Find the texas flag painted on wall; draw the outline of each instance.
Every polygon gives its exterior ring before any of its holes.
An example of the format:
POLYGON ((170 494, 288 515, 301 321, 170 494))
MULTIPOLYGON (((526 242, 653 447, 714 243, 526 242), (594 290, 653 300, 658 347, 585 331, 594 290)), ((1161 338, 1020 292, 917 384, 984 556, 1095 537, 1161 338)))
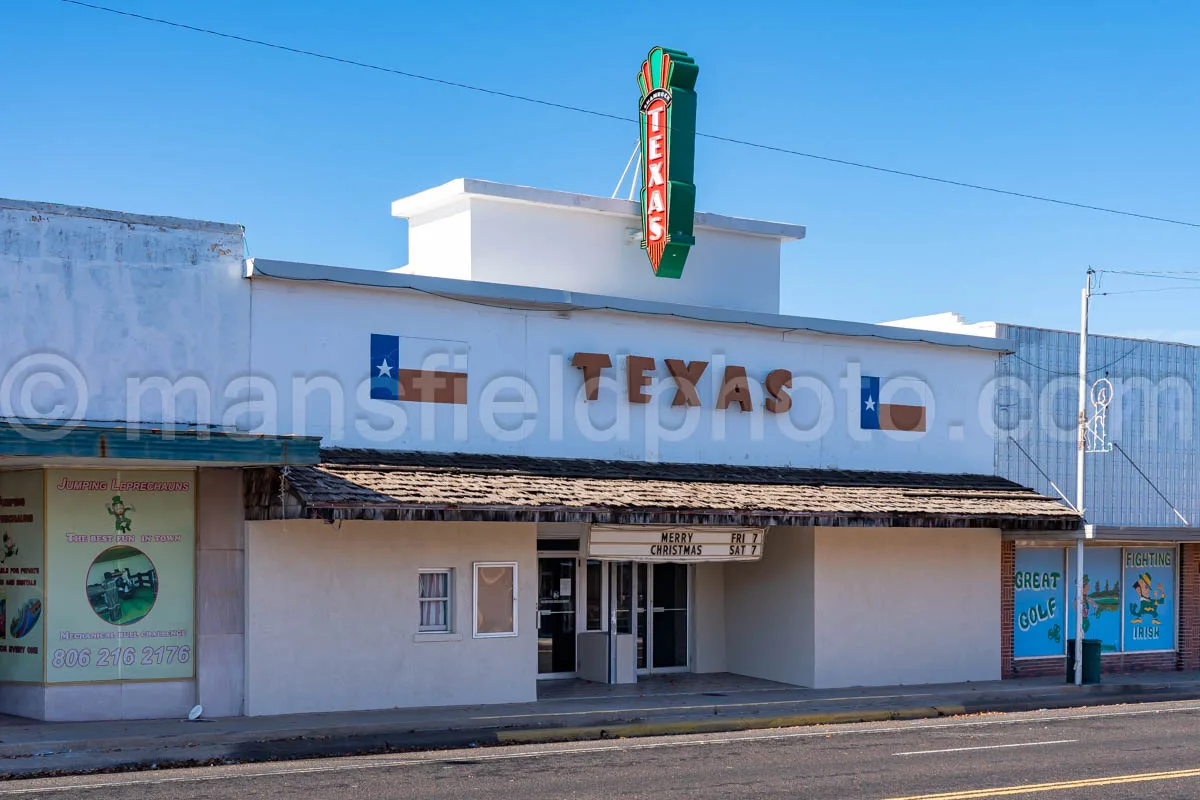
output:
POLYGON ((383 400, 456 404, 467 404, 466 343, 443 341, 382 334, 371 334, 370 345, 371 356, 370 399, 383 400))
MULTIPOLYGON (((860 427, 864 430, 883 430, 921 432, 926 431, 926 410, 924 405, 910 405, 880 402, 881 378, 862 375, 861 384, 860 427)), ((904 387, 888 387, 892 389, 904 387)))

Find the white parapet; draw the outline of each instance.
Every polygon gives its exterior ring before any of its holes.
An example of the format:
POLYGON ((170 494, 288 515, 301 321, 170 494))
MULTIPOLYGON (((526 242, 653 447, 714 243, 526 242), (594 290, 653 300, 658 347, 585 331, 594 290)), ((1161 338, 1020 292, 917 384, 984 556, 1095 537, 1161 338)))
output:
POLYGON ((549 288, 613 296, 770 313, 779 312, 781 243, 805 237, 805 226, 699 213, 695 214, 695 243, 681 279, 656 278, 641 246, 640 208, 637 202, 468 179, 461 179, 394 201, 391 214, 409 220, 409 264, 395 271, 410 274, 549 288))

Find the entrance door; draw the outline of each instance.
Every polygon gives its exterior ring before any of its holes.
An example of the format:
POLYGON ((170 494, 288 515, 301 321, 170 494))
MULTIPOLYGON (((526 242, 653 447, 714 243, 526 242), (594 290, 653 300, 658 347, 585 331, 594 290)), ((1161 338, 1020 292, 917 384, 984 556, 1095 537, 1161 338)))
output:
POLYGON ((573 676, 576 670, 576 557, 539 557, 538 634, 538 666, 539 676, 573 676))
POLYGON ((636 568, 635 606, 636 612, 636 666, 639 673, 683 671, 689 667, 689 567, 684 564, 661 563, 657 564, 637 563, 636 568))
POLYGON ((654 564, 652 571, 652 610, 650 616, 651 665, 654 670, 663 670, 688 667, 688 585, 689 567, 683 564, 654 564))
POLYGON ((649 627, 649 575, 653 565, 639 562, 636 566, 637 577, 636 584, 636 667, 639 672, 646 672, 649 665, 650 640, 648 635, 649 627))

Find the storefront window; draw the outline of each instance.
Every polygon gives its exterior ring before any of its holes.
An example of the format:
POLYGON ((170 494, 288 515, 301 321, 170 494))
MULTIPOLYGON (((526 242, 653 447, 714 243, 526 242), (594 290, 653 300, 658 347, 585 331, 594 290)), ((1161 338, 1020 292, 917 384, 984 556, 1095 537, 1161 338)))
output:
POLYGON ((1065 587, 1064 550, 1056 548, 1018 548, 1016 552, 1014 580, 1014 657, 1054 656, 1063 654, 1065 645, 1065 587))
POLYGON ((1175 646, 1175 549, 1130 549, 1125 550, 1123 588, 1125 592, 1125 651, 1172 650, 1175 646))
MULTIPOLYGON (((6 524, 0 537, 0 613, 0 680, 38 684, 44 677, 45 601, 45 575, 44 494, 43 473, 39 470, 0 473, 0 496, 6 524)), ((78 665, 78 651, 74 658, 78 665)))
MULTIPOLYGON (((1176 548, 1155 548, 1088 547, 1084 553, 1083 586, 1083 626, 1085 638, 1101 640, 1103 652, 1173 650, 1176 646, 1176 548)), ((1076 617, 1074 548, 1017 548, 1015 555, 1013 653, 1016 658, 1059 656, 1065 654, 1067 641, 1075 636, 1076 617)))
MULTIPOLYGON (((46 667, 46 683, 71 683, 192 678, 194 672, 195 524, 196 480, 194 471, 118 471, 78 469, 46 472, 46 667)), ((32 607, 18 618, 8 606, 9 636, 37 622, 32 607)))
POLYGON ((586 566, 586 631, 603 631, 603 564, 597 560, 588 560, 586 566))
POLYGON ((612 563, 609 567, 614 576, 614 591, 616 596, 613 600, 617 634, 633 634, 634 579, 632 562, 612 563))
POLYGON ((474 637, 517 636, 517 592, 516 585, 517 563, 475 563, 474 568, 475 579, 474 584, 475 614, 474 637))
MULTIPOLYGON (((1084 637, 1090 639, 1100 639, 1102 652, 1118 652, 1121 648, 1121 548, 1085 548, 1084 557, 1083 591, 1084 595, 1083 625, 1084 637)), ((1067 639, 1074 638, 1076 632, 1075 555, 1072 551, 1068 552, 1067 584, 1069 613, 1067 628, 1067 639)))

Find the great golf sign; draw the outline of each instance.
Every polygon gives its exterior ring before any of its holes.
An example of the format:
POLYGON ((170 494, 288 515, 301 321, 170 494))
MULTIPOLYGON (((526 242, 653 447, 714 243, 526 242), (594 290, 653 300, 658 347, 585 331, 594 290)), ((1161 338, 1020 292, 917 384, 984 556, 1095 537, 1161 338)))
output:
POLYGON ((642 243, 657 277, 680 278, 689 250, 694 243, 693 224, 695 209, 694 161, 695 149, 696 105, 695 84, 699 68, 685 52, 656 47, 651 50, 640 71, 638 81, 641 91, 640 108, 642 243))

